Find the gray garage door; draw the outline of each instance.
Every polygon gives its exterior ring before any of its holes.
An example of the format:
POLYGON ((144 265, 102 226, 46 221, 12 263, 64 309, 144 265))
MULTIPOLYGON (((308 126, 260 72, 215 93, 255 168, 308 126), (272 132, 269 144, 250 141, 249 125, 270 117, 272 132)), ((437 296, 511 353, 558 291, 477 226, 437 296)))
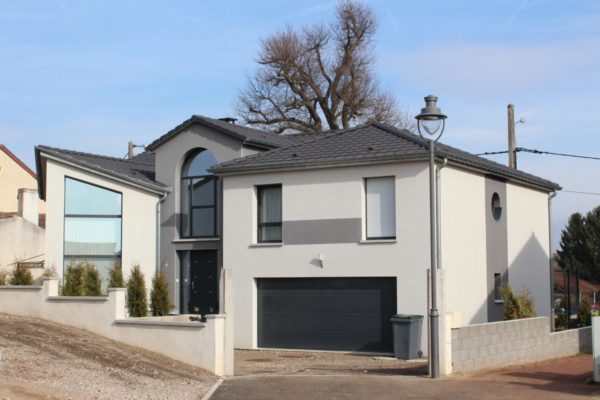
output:
POLYGON ((392 329, 389 318, 396 313, 396 278, 277 278, 277 279, 258 279, 258 346, 266 348, 281 348, 389 352, 393 351, 392 329))

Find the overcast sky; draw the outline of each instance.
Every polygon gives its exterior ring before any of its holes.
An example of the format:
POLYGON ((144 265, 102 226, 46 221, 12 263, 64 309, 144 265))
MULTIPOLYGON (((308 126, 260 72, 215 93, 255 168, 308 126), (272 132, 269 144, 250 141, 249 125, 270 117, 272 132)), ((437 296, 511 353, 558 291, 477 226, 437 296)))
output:
MULTIPOLYGON (((253 66, 260 39, 288 24, 295 26, 330 21, 335 1, 138 1, 0 0, 0 140, 28 164, 33 167, 33 145, 40 144, 123 157, 129 140, 146 144, 195 113, 220 118, 233 115, 233 101, 253 66)), ((524 116, 528 122, 517 125, 517 146, 600 157, 600 2, 596 0, 561 0, 413 1, 369 0, 379 20, 376 72, 382 85, 394 93, 401 107, 416 115, 427 93, 439 95, 439 104, 449 117, 442 141, 475 153, 506 149, 506 104, 515 103, 517 119, 524 116)), ((519 168, 559 183, 567 190, 600 193, 600 162, 519 153, 519 168)), ((600 203, 600 196, 561 192, 554 202, 554 244, 558 242, 560 231, 573 211, 587 211, 600 203)), ((494 161, 505 162, 507 156, 494 156, 494 161)))

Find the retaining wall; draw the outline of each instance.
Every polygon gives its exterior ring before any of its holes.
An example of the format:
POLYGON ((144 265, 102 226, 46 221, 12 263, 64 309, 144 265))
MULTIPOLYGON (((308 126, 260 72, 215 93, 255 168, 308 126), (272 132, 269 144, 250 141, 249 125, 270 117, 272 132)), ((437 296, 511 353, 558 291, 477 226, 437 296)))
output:
POLYGON ((58 296, 58 279, 50 278, 42 280, 42 286, 0 286, 0 312, 20 316, 40 318, 83 329, 117 341, 149 350, 192 365, 204 368, 218 375, 233 375, 233 361, 232 352, 226 349, 226 319, 224 315, 208 315, 206 323, 169 320, 162 318, 125 318, 126 302, 126 289, 108 289, 108 296, 96 297, 80 297, 58 296))
POLYGON ((523 363, 533 362, 547 359, 572 355, 582 352, 590 353, 592 348, 591 341, 591 327, 551 333, 549 317, 538 317, 526 319, 473 325, 452 329, 451 336, 452 373, 462 373, 487 368, 494 368, 523 363))

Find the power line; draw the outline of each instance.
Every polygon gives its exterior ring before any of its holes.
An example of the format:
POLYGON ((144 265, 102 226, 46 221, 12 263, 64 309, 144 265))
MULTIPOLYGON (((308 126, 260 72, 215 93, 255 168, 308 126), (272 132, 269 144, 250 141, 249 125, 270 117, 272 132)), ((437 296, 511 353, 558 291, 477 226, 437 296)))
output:
POLYGON ((518 151, 522 151, 531 153, 536 154, 544 154, 560 156, 585 159, 598 160, 600 161, 600 157, 590 156, 577 155, 564 153, 551 152, 547 151, 543 151, 535 149, 531 149, 521 148, 520 147, 514 150, 518 151))
MULTIPOLYGON (((534 154, 542 154, 559 156, 577 158, 585 159, 596 160, 600 161, 600 157, 579 155, 564 153, 560 153, 540 150, 534 149, 530 149, 519 147, 515 148, 515 152, 526 152, 534 154)), ((477 156, 486 155, 490 155, 505 154, 509 152, 505 150, 506 151, 485 152, 476 154, 477 156)))
POLYGON ((562 193, 567 193, 578 194, 589 195, 600 196, 600 193, 594 192, 573 191, 569 190, 561 190, 562 193))

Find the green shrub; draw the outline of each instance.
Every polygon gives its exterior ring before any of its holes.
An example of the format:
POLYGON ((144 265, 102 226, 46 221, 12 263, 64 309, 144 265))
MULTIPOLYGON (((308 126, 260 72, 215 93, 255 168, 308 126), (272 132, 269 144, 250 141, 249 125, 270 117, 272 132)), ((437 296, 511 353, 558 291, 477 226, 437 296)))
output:
POLYGON ((62 296, 83 296, 85 292, 85 276, 85 269, 83 263, 78 263, 76 264, 70 264, 67 269, 64 275, 64 281, 62 289, 62 296))
POLYGON ((111 288, 124 288, 125 286, 124 280, 122 272, 122 269, 120 265, 115 265, 114 267, 110 269, 109 276, 109 283, 108 287, 111 288))
POLYGON ((0 271, 0 285, 6 285, 8 280, 8 272, 6 271, 0 271))
POLYGON ((43 272, 41 276, 43 278, 53 278, 58 277, 58 275, 54 266, 50 266, 52 267, 44 268, 43 272))
POLYGON ((135 265, 127 282, 127 304, 130 316, 133 317, 142 317, 146 316, 148 311, 147 300, 147 293, 145 283, 144 276, 140 269, 139 265, 135 265))
POLYGON ((581 327, 591 326, 591 318, 592 316, 591 309, 590 305, 588 301, 584 299, 580 302, 578 316, 578 326, 581 327))
POLYGON ((30 271, 25 267, 21 265, 17 264, 12 274, 10 281, 10 285, 33 285, 33 277, 30 271))
POLYGON ((153 278, 152 282, 151 299, 151 307, 152 315, 157 316, 163 316, 168 314, 173 305, 170 300, 168 288, 168 281, 165 275, 162 271, 160 272, 157 271, 153 278))
POLYGON ((84 296, 101 296, 101 279, 99 274, 97 270, 94 265, 86 263, 84 266, 84 296))
POLYGON ((533 299, 527 291, 515 294, 509 285, 501 289, 501 296, 504 302, 504 320, 510 320, 528 318, 536 317, 536 313, 533 299))

